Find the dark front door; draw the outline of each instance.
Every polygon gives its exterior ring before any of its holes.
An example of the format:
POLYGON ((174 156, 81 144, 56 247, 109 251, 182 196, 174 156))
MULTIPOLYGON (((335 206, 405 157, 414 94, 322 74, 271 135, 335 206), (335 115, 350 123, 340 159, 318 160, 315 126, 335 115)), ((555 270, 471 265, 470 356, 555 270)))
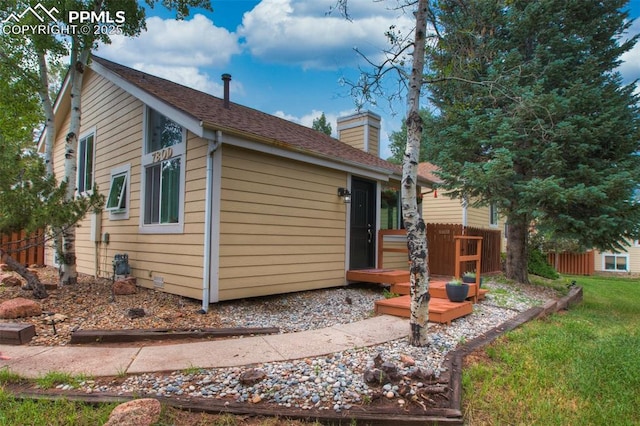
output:
POLYGON ((376 183, 371 181, 364 180, 356 178, 352 178, 351 194, 352 192, 351 211, 350 242, 350 269, 365 269, 375 267, 376 237, 376 183))

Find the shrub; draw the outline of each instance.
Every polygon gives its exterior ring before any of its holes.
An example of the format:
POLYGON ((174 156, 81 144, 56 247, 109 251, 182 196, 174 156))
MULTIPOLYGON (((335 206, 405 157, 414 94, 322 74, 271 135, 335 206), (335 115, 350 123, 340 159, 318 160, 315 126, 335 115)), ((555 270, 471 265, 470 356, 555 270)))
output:
POLYGON ((547 262, 544 254, 540 250, 531 248, 529 251, 528 268, 528 273, 536 275, 550 279, 555 279, 559 278, 558 272, 547 262))

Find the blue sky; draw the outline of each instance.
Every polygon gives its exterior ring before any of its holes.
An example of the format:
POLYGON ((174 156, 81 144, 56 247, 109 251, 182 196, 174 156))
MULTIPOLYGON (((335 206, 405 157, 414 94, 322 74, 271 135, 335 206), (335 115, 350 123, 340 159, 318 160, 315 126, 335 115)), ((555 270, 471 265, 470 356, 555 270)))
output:
MULTIPOLYGON (((350 0, 351 21, 346 20, 338 13, 327 14, 336 0, 212 0, 213 12, 195 9, 185 21, 174 21, 172 13, 160 6, 147 11, 147 31, 137 38, 112 37, 113 44, 99 47, 96 54, 123 64, 218 96, 222 95, 221 73, 232 73, 231 94, 232 101, 309 126, 323 111, 329 120, 335 133, 337 117, 355 112, 355 104, 347 86, 340 84, 341 79, 355 80, 358 75, 358 68, 367 66, 353 48, 358 49, 374 60, 378 59, 386 45, 385 31, 392 25, 406 33, 412 28, 412 18, 393 8, 397 1, 350 0)), ((392 109, 385 100, 380 100, 378 105, 367 108, 382 116, 382 157, 389 157, 388 138, 390 133, 398 130, 405 110, 404 104, 398 102, 392 109)), ((624 56, 620 71, 626 83, 640 78, 640 45, 624 56)), ((640 16, 640 0, 630 0, 629 7, 634 17, 640 16)), ((635 22, 631 34, 640 33, 640 22, 635 22)))

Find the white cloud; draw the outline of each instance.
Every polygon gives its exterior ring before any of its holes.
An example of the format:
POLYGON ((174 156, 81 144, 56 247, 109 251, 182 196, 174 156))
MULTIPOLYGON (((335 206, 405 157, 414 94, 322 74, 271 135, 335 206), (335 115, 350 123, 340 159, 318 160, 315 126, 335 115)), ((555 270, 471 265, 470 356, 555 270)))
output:
MULTIPOLYGON (((121 36, 113 36, 111 45, 101 45, 95 54, 142 71, 218 96, 222 94, 222 84, 217 76, 213 79, 200 69, 213 65, 222 68, 228 65, 232 56, 241 52, 237 36, 224 28, 216 27, 212 21, 203 15, 197 14, 189 20, 162 19, 158 17, 147 18, 147 31, 134 38, 121 36)), ((242 91, 242 85, 232 81, 231 90, 237 92, 242 91)))
MULTIPOLYGON (((622 55, 620 59, 623 61, 619 67, 618 70, 621 74, 625 83, 630 83, 635 80, 640 80, 640 43, 636 43, 634 48, 622 55)), ((640 20, 636 20, 628 31, 628 34, 634 35, 640 33, 640 20)), ((640 85, 636 89, 636 93, 640 93, 640 85)))
POLYGON ((232 55, 238 54, 241 50, 236 35, 224 28, 216 27, 212 21, 203 15, 197 14, 190 20, 163 19, 158 17, 147 18, 147 30, 135 38, 122 36, 112 36, 112 45, 102 45, 98 51, 99 55, 116 59, 121 63, 130 64, 134 62, 140 62, 176 66, 205 66, 215 64, 220 67, 228 64, 232 55))
POLYGON ((357 64, 362 60, 354 50, 355 48, 375 60, 388 45, 384 34, 392 24, 408 33, 412 27, 412 19, 398 10, 389 10, 383 3, 371 2, 352 2, 350 12, 352 20, 347 20, 338 13, 326 14, 330 7, 335 4, 335 0, 326 0, 310 3, 302 0, 264 0, 252 10, 244 15, 242 24, 238 30, 239 35, 243 36, 247 47, 252 54, 265 62, 300 65, 306 68, 332 69, 357 64))

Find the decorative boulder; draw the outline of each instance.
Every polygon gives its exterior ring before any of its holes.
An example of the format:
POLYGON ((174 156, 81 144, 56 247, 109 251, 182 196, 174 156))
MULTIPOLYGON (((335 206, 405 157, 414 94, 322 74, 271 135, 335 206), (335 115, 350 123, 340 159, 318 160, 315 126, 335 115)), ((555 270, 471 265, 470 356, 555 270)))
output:
POLYGON ((252 386, 258 383, 266 378, 267 376, 265 372, 259 369, 253 369, 253 368, 246 371, 240 375, 239 380, 242 384, 248 386, 252 386))
POLYGON ((42 310, 40 304, 32 300, 24 298, 17 298, 0 303, 0 318, 9 319, 21 318, 25 317, 38 316, 42 314, 42 310))
POLYGON ((132 319, 143 318, 146 314, 146 313, 143 308, 130 308, 127 312, 127 316, 132 319))
POLYGON ((137 293, 136 280, 133 276, 125 279, 116 281, 113 285, 113 290, 115 295, 129 295, 137 293))
POLYGON ((158 422, 160 418, 161 409, 161 405, 158 400, 149 398, 134 400, 121 404, 114 408, 104 426, 149 426, 158 422))
POLYGON ((21 280, 18 278, 14 276, 10 275, 2 275, 4 276, 0 276, 0 284, 1 284, 8 287, 21 286, 22 284, 21 280))

